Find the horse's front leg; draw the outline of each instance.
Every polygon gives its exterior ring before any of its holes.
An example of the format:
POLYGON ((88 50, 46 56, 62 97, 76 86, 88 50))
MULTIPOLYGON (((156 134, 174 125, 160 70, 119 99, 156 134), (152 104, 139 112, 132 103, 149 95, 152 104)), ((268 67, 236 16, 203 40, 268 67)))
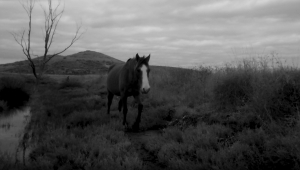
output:
POLYGON ((126 120, 127 112, 128 112, 127 105, 127 96, 124 94, 121 95, 121 100, 123 108, 123 125, 127 126, 128 124, 126 120))
POLYGON ((108 92, 108 97, 107 95, 108 100, 107 105, 107 114, 111 113, 110 112, 110 108, 112 103, 112 100, 114 96, 114 94, 109 91, 108 92))
POLYGON ((134 96, 134 97, 136 101, 137 104, 138 102, 138 115, 135 122, 133 126, 133 129, 138 130, 139 130, 139 126, 141 119, 141 115, 143 108, 143 104, 141 102, 140 97, 141 96, 138 95, 134 96))

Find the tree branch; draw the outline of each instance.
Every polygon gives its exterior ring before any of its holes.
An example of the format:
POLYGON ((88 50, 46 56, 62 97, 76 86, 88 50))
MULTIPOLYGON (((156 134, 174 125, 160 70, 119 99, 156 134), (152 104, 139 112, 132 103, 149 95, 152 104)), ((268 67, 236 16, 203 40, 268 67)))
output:
POLYGON ((63 11, 58 14, 60 15, 58 19, 54 25, 54 27, 50 40, 48 47, 48 49, 49 49, 53 41, 53 38, 55 34, 58 24, 62 16, 63 12, 63 11))
POLYGON ((31 48, 31 43, 32 21, 32 14, 35 4, 36 0, 27 0, 26 2, 19 0, 20 3, 26 12, 29 20, 28 25, 27 38, 25 34, 26 30, 25 30, 20 34, 15 33, 11 33, 15 40, 21 47, 24 54, 29 62, 30 67, 32 68, 33 73, 37 80, 43 73, 47 63, 54 57, 64 52, 72 46, 76 41, 80 39, 84 32, 80 32, 81 28, 81 24, 77 26, 75 34, 71 41, 69 45, 59 52, 54 53, 48 57, 47 56, 50 48, 54 41, 54 37, 60 21, 64 12, 64 7, 62 10, 58 10, 61 4, 61 0, 53 9, 52 0, 48 0, 48 9, 42 7, 45 19, 44 24, 44 28, 41 29, 44 33, 44 50, 43 59, 39 65, 40 67, 40 72, 38 76, 36 73, 36 66, 32 59, 31 55, 37 57, 39 56, 34 54, 31 48))
POLYGON ((23 38, 25 31, 25 29, 22 33, 22 36, 18 35, 17 33, 13 32, 9 33, 14 37, 14 40, 21 46, 22 50, 22 51, 27 58, 27 56, 26 51, 24 46, 22 42, 23 42, 23 38), (20 41, 19 39, 18 36, 19 37, 21 37, 20 41))
POLYGON ((85 32, 81 32, 79 35, 79 32, 81 28, 81 24, 79 25, 77 25, 77 29, 76 30, 75 35, 71 41, 71 43, 65 48, 59 52, 53 54, 47 59, 45 63, 49 62, 52 58, 64 52, 68 49, 78 40, 79 40, 84 33, 85 32))

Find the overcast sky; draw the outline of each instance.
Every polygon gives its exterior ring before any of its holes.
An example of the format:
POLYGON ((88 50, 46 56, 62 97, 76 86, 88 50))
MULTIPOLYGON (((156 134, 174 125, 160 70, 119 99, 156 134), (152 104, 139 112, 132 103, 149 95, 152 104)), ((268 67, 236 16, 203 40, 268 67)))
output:
MULTIPOLYGON (((87 50, 100 52, 124 61, 138 53, 143 56, 151 53, 151 64, 173 66, 217 65, 221 63, 228 62, 240 57, 263 56, 275 52, 281 57, 287 59, 292 59, 294 63, 299 62, 300 54, 300 0, 181 0, 63 0, 65 11, 57 30, 52 51, 58 51, 69 43, 76 29, 76 23, 82 23, 82 30, 86 30, 85 34, 63 55, 67 55, 87 50)), ((20 47, 14 40, 10 32, 18 32, 27 28, 28 20, 26 13, 18 0, 0 0, 0 63, 6 63, 25 59, 20 47)), ((36 2, 33 15, 33 30, 32 45, 35 54, 42 55, 42 36, 43 17, 41 6, 45 6, 47 1, 41 0, 36 2)))

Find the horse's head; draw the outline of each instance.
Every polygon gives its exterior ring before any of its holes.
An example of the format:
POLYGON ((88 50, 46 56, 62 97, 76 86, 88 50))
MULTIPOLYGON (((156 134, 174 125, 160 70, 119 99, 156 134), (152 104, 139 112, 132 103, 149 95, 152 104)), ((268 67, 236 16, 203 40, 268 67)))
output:
POLYGON ((135 59, 137 63, 135 67, 135 74, 138 81, 139 86, 138 87, 140 88, 140 92, 144 93, 145 94, 149 92, 150 91, 149 78, 150 66, 149 68, 150 53, 149 56, 145 58, 144 56, 142 57, 140 57, 137 53, 135 59))

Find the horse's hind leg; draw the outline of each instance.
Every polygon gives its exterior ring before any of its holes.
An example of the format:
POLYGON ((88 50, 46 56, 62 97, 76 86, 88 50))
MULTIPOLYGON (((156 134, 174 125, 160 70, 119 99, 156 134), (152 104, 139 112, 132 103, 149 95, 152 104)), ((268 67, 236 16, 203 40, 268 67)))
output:
POLYGON ((139 95, 133 97, 135 98, 135 99, 138 104, 138 115, 135 122, 133 126, 133 129, 138 130, 139 130, 139 126, 141 119, 141 115, 143 108, 143 104, 141 103, 139 95))
POLYGON ((114 96, 114 94, 109 91, 108 92, 108 97, 107 95, 108 100, 107 107, 107 114, 111 113, 110 112, 110 108, 112 103, 112 100, 114 96))
POLYGON ((123 103, 122 105, 122 99, 119 100, 118 109, 120 113, 122 109, 122 107, 123 103))

